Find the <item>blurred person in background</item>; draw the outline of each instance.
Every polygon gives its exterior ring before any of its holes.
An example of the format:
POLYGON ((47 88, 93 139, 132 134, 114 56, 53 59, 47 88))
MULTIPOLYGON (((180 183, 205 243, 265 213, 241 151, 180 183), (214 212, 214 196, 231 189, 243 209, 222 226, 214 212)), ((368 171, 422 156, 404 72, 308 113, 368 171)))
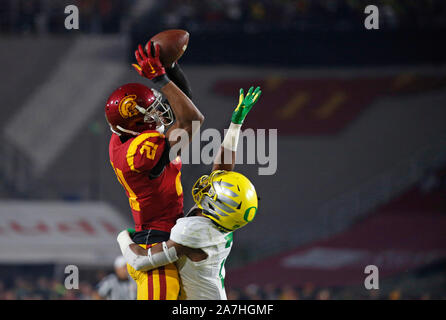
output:
POLYGON ((400 300, 401 298, 401 290, 397 288, 398 289, 395 289, 389 293, 388 300, 400 300))
POLYGON ((80 300, 87 300, 100 299, 100 297, 98 297, 98 293, 95 292, 93 287, 90 283, 86 282, 81 282, 79 285, 79 293, 78 295, 80 300))
POLYGON ((310 300, 314 299, 314 295, 315 287, 313 283, 309 282, 305 283, 302 289, 302 293, 301 298, 304 300, 310 300))
POLYGON ((264 299, 269 300, 278 300, 278 288, 273 284, 266 284, 264 288, 264 292, 263 293, 264 299))
POLYGON ((321 289, 317 294, 316 299, 319 300, 330 300, 331 298, 331 293, 329 289, 321 289))
POLYGON ((32 289, 31 284, 22 277, 16 277, 14 280, 14 292, 17 298, 20 299, 28 299, 31 293, 32 289))
POLYGON ((261 288, 256 284, 251 284, 247 286, 246 286, 243 291, 243 296, 248 300, 261 300, 261 288))
POLYGON ((115 260, 114 264, 114 268, 115 272, 107 276, 98 284, 97 288, 97 292, 100 298, 110 300, 136 300, 136 286, 135 282, 130 279, 127 271, 127 267, 126 262, 123 256, 118 256, 115 260))
POLYGON ((295 287, 290 285, 285 285, 282 290, 282 291, 279 296, 279 299, 282 300, 299 300, 299 295, 295 287))
POLYGON ((42 276, 38 278, 37 283, 37 287, 35 291, 35 295, 36 294, 42 298, 43 300, 47 300, 50 299, 51 295, 51 285, 49 279, 45 277, 42 276))
POLYGON ((240 291, 241 290, 232 288, 228 290, 227 296, 228 300, 241 300, 241 296, 240 291))
POLYGON ((368 299, 371 300, 379 300, 380 298, 380 294, 379 290, 370 290, 369 292, 368 299))

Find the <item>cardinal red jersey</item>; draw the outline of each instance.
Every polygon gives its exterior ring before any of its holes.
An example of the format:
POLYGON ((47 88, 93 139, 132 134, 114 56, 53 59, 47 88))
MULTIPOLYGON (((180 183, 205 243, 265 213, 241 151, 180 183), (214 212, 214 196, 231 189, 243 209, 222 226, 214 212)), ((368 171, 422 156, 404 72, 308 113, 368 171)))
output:
POLYGON ((164 135, 154 130, 147 130, 123 143, 118 135, 112 134, 109 146, 109 154, 111 163, 119 181, 124 188, 128 198, 132 212, 136 231, 152 229, 169 232, 178 218, 183 216, 183 194, 181 182, 181 161, 179 157, 169 162, 169 145, 164 135))

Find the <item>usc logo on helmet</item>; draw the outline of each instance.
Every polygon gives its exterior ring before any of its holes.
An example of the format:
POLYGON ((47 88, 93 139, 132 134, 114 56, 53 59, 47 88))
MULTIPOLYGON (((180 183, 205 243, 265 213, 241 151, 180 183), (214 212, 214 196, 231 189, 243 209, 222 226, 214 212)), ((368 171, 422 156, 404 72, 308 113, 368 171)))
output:
POLYGON ((138 110, 136 108, 136 104, 137 106, 135 99, 138 97, 135 95, 129 95, 124 98, 121 101, 118 108, 120 115, 124 118, 128 118, 134 116, 138 114, 138 110))

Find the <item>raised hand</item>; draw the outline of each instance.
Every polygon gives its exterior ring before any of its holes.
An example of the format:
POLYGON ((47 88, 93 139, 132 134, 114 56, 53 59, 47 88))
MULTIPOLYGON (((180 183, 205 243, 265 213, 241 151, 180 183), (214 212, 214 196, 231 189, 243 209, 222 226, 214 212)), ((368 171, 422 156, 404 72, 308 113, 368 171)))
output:
POLYGON ((148 51, 146 55, 141 45, 138 46, 138 50, 135 51, 135 56, 138 64, 132 64, 132 65, 140 75, 152 81, 154 78, 167 74, 161 62, 159 57, 160 53, 160 46, 155 44, 155 52, 152 53, 152 42, 147 47, 148 51))
POLYGON ((232 116, 231 121, 236 124, 242 124, 246 117, 246 116, 254 105, 258 100, 261 94, 260 87, 257 87, 254 91, 254 87, 251 87, 245 97, 243 89, 240 89, 239 102, 236 108, 233 112, 232 116))

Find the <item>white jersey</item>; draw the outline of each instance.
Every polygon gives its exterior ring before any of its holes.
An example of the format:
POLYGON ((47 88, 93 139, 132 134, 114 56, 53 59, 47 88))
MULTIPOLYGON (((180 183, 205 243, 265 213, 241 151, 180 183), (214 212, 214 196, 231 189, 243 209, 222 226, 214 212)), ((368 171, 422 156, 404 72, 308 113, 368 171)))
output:
POLYGON ((196 262, 192 261, 185 256, 179 259, 176 264, 180 275, 182 286, 181 299, 194 300, 227 300, 224 284, 225 270, 224 265, 232 246, 232 232, 228 233, 222 232, 214 225, 210 219, 202 216, 193 216, 178 219, 175 226, 171 229, 170 239, 177 243, 190 248, 200 248, 208 255, 206 259, 196 262))

